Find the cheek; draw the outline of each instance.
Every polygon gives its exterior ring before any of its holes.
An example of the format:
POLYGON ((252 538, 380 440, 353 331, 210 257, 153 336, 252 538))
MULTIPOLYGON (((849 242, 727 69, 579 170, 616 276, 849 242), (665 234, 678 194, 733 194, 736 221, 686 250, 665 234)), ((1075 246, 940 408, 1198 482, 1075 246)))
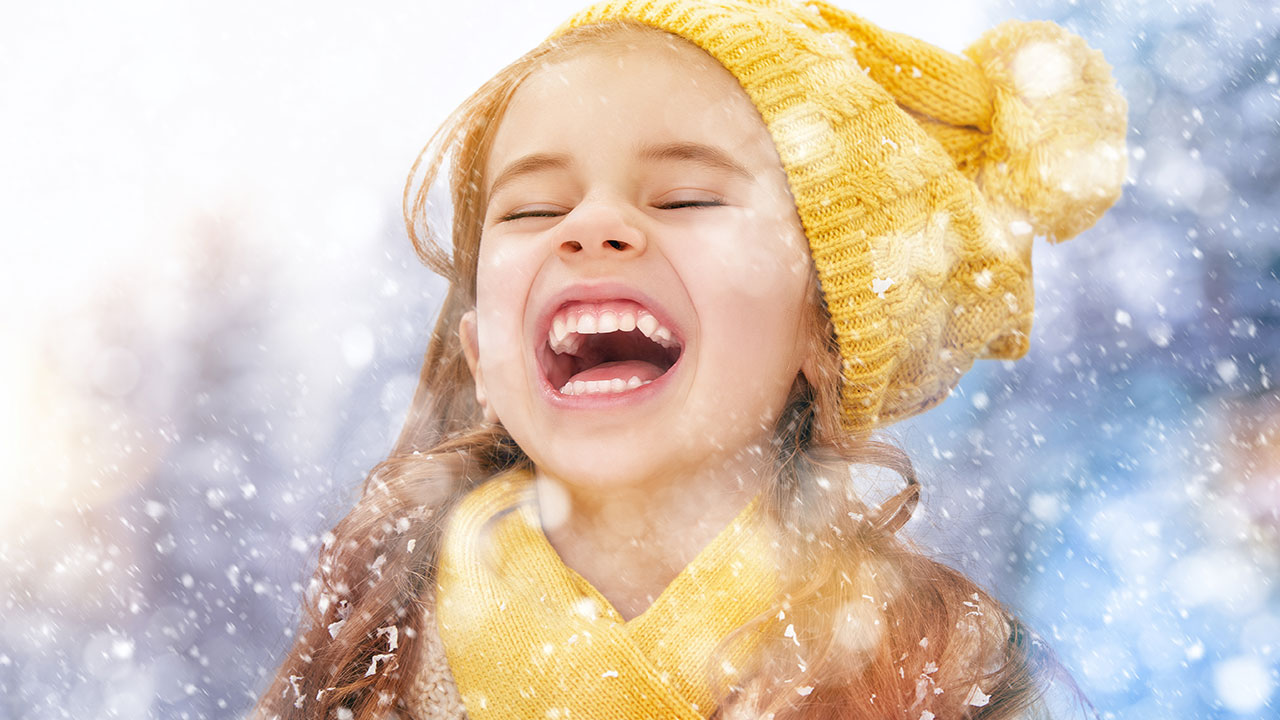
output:
POLYGON ((807 245, 802 245, 804 238, 787 227, 774 224, 767 224, 772 228, 762 242, 753 244, 744 243, 737 248, 741 265, 736 284, 741 294, 756 298, 765 303, 773 303, 800 297, 812 271, 807 245))
POLYGON ((488 372, 502 371, 500 364, 519 359, 519 351, 523 344, 521 332, 529 288, 538 268, 530 252, 522 252, 519 246, 506 243, 482 243, 478 260, 476 297, 478 336, 482 363, 488 372))
POLYGON ((700 332, 709 339, 717 340, 717 348, 735 348, 739 359, 725 370, 747 373, 772 372, 773 368, 791 370, 793 349, 797 347, 804 320, 803 312, 811 269, 806 240, 797 227, 778 218, 749 217, 747 223, 701 258, 695 281, 707 311, 700 332), (743 347, 754 348, 750 355, 761 363, 746 363, 740 354, 743 347))
POLYGON ((800 229, 784 219, 748 211, 741 226, 721 236, 718 242, 707 247, 699 264, 703 284, 718 286, 725 296, 757 309, 790 310, 799 306, 812 271, 806 241, 800 229))

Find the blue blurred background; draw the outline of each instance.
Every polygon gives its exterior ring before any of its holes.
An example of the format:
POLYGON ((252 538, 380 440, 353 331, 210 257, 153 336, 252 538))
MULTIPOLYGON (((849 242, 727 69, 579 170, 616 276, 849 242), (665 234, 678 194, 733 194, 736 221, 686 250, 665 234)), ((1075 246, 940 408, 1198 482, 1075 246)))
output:
MULTIPOLYGON (((0 8, 0 332, 0 564, 0 718, 228 718, 244 715, 287 646, 320 538, 355 500, 364 473, 387 452, 405 411, 443 287, 413 259, 399 216, 400 186, 414 156, 445 113, 498 68, 534 44, 580 3, 544 0, 475 6, 387 1, 356 11, 335 3, 44 3, 0 8)), ((1241 0, 937 2, 843 4, 875 21, 959 52, 985 28, 1006 17, 1054 19, 1086 37, 1113 65, 1130 105, 1130 180, 1123 200, 1096 228, 1068 244, 1036 247, 1038 318, 1030 356, 1016 363, 981 363, 942 407, 891 431, 918 464, 927 495, 909 530, 923 546, 987 584, 1046 636, 1104 716, 1126 718, 1274 718, 1280 698, 1280 406, 1275 387, 1280 350, 1280 6, 1241 0)))

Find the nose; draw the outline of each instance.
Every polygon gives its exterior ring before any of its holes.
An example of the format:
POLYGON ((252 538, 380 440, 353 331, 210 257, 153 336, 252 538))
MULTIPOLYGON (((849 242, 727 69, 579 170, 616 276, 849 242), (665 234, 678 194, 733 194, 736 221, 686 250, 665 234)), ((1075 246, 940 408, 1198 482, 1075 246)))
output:
POLYGON ((643 253, 647 245, 644 233, 629 216, 629 207, 619 201, 596 200, 581 203, 571 211, 558 226, 558 253, 566 260, 573 258, 581 260, 589 259, 622 258, 637 256, 643 253))

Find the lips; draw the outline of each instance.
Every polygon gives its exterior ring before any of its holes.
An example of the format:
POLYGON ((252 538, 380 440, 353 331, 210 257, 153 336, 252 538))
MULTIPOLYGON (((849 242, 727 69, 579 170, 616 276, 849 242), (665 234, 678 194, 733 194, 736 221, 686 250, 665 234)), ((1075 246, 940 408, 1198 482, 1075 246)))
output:
POLYGON ((658 313, 640 301, 629 299, 574 299, 561 302, 541 326, 547 327, 545 340, 536 352, 540 368, 549 385, 561 396, 619 395, 639 389, 664 375, 677 363, 683 350, 683 342, 678 333, 660 319, 658 313))

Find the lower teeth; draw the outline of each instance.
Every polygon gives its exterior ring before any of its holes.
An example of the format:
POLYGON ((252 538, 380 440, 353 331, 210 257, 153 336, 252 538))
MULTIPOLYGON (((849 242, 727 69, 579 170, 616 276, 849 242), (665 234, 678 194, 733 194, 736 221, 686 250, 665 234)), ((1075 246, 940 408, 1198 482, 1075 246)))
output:
POLYGON ((618 393, 626 390, 633 389, 649 384, 651 380, 641 381, 638 376, 634 376, 626 382, 620 378, 615 378, 611 380, 587 381, 569 381, 560 389, 560 393, 566 395, 581 395, 618 393))

